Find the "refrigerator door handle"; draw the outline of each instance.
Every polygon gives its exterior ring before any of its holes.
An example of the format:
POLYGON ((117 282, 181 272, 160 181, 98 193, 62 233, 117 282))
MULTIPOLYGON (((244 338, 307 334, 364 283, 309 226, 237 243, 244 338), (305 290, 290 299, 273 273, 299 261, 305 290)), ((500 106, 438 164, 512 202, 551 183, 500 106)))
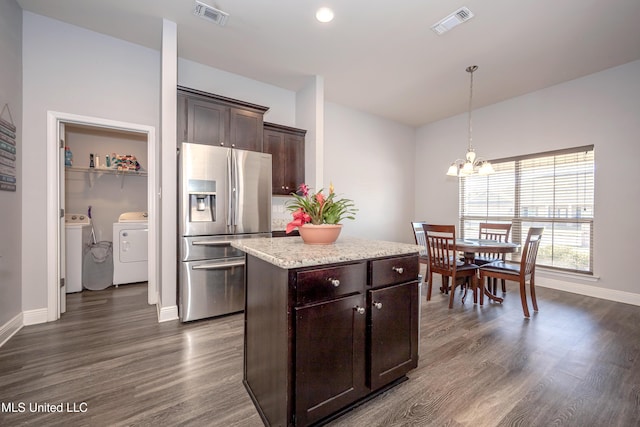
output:
MULTIPOLYGON (((239 173, 240 168, 238 162, 238 157, 235 150, 232 150, 234 171, 233 175, 234 181, 233 187, 234 207, 234 214, 233 223, 234 227, 238 226, 239 206, 239 202, 241 195, 240 193, 241 189, 239 173)), ((234 228, 234 234, 237 230, 234 228)))
POLYGON ((228 200, 227 207, 228 211, 227 220, 227 225, 231 232, 235 232, 232 227, 235 225, 234 220, 234 211, 233 207, 234 203, 233 186, 234 165, 233 156, 233 150, 230 150, 227 156, 227 172, 228 194, 228 200))
POLYGON ((231 241, 195 241, 191 243, 194 246, 229 246, 231 245, 231 241))
POLYGON ((202 264, 193 266, 191 270, 213 270, 226 269, 228 268, 244 266, 245 264, 244 260, 240 260, 242 261, 237 261, 224 263, 220 263, 202 264))

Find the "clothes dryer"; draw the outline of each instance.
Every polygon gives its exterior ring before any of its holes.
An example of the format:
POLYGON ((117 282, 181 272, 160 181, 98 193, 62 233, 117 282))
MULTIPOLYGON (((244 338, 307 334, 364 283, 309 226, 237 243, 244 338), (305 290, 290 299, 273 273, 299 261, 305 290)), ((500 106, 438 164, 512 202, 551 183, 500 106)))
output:
POLYGON ((148 280, 148 216, 146 212, 127 212, 120 215, 118 222, 113 224, 114 254, 114 267, 113 284, 115 285, 139 282, 143 282, 148 280))

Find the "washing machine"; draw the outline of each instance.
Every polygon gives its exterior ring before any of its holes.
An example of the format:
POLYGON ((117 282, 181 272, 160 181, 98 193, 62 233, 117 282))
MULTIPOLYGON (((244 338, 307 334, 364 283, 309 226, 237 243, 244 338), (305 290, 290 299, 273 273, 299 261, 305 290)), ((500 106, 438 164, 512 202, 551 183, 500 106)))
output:
POLYGON ((66 293, 82 292, 83 287, 82 283, 83 271, 83 254, 85 246, 90 243, 91 233, 91 222, 88 216, 81 214, 65 214, 65 279, 66 293))
POLYGON ((118 222, 113 224, 113 248, 114 252, 113 261, 114 265, 113 284, 115 285, 148 281, 148 214, 145 212, 125 212, 119 216, 118 222))

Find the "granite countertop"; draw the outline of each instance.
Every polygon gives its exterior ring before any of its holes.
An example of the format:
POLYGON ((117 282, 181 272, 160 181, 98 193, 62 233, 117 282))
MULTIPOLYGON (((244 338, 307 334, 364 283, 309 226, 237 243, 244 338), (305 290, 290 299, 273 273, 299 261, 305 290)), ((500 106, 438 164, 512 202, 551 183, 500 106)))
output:
POLYGON ((368 259, 373 258, 417 253, 422 248, 413 244, 345 237, 339 238, 333 245, 305 245, 300 237, 282 237, 280 238, 263 238, 235 240, 230 245, 258 258, 284 269, 288 269, 327 264, 368 259))

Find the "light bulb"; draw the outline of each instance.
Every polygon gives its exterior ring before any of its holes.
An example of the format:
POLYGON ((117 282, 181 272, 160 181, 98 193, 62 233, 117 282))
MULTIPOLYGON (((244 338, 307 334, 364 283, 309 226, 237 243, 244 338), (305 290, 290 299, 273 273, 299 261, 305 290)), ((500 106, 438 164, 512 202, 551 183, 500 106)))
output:
POLYGON ((472 163, 468 161, 467 160, 461 170, 461 174, 465 175, 469 175, 473 174, 473 163, 472 163))
POLYGON ((490 162, 486 161, 484 161, 479 170, 479 174, 482 175, 487 175, 492 174, 495 172, 490 162))

